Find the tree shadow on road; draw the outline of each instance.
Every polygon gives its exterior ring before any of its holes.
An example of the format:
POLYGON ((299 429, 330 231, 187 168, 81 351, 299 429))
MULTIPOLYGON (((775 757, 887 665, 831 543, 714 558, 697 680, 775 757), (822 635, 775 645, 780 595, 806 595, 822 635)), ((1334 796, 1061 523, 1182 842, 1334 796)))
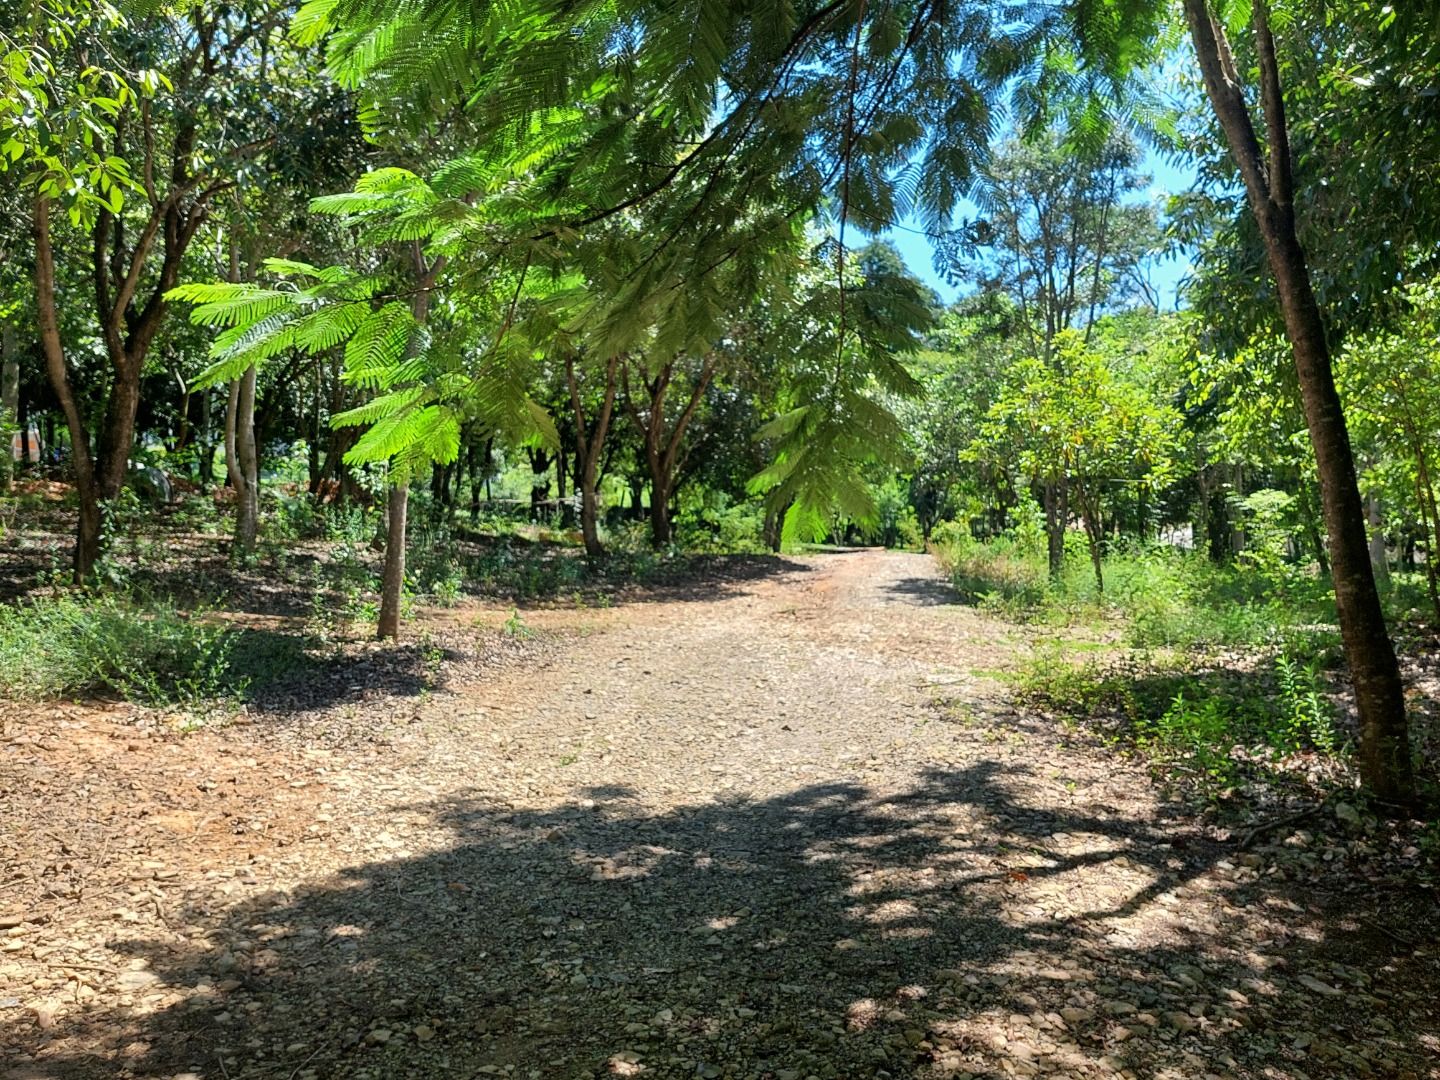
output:
POLYGON ((984 763, 958 771, 930 771, 909 791, 877 791, 858 782, 810 785, 763 800, 715 801, 651 811, 629 789, 593 788, 548 809, 516 809, 474 794, 428 806, 376 807, 376 832, 396 814, 423 815, 438 846, 426 851, 393 850, 291 895, 235 878, 247 899, 172 907, 170 941, 128 939, 117 925, 112 950, 148 964, 121 1005, 72 1011, 47 1032, 17 1024, 0 1041, 31 1056, 13 1077, 67 1078, 199 1076, 204 1079, 527 1077, 912 1077, 1033 1075, 1171 1077, 1218 1075, 1421 1077, 1439 1032, 1433 1007, 1406 1020, 1397 990, 1434 975, 1433 959, 1390 956, 1393 943, 1316 916, 1317 896, 1301 881, 1216 879, 1230 850, 1195 831, 1093 810, 1063 812, 1031 805, 1028 770, 984 763), (1276 929, 1264 948, 1238 931, 1247 919, 1276 929), (1175 918, 1177 897, 1208 888, 1214 895, 1175 918), (1334 963, 1351 951, 1374 960, 1366 971, 1334 963), (1313 994, 1294 978, 1316 972, 1330 993, 1313 994))
POLYGON ((922 606, 946 606, 963 604, 962 598, 950 583, 939 577, 920 577, 902 578, 886 586, 886 592, 896 599, 922 606))

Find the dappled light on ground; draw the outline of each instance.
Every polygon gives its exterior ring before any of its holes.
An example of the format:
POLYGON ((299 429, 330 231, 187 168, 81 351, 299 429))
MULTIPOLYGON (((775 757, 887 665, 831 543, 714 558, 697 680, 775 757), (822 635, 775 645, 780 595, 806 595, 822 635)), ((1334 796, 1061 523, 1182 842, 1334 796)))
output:
POLYGON ((1429 1077, 1437 1061, 1436 952, 1419 934, 1434 900, 1409 884, 1353 889, 1356 844, 1318 823, 1280 829, 1251 845, 1157 796, 1142 769, 1014 710, 989 678, 1002 635, 970 608, 928 602, 925 558, 871 553, 809 560, 717 595, 598 613, 536 613, 534 622, 571 635, 537 664, 442 688, 381 742, 308 749, 265 723, 143 742, 148 767, 120 713, 7 717, 3 783, 33 831, 5 839, 21 872, 0 882, 0 910, 20 913, 0 953, 8 1077, 353 1078, 650 1076, 803 1080, 807 1077, 1429 1077), (946 703, 960 686, 970 711, 959 721, 946 703))

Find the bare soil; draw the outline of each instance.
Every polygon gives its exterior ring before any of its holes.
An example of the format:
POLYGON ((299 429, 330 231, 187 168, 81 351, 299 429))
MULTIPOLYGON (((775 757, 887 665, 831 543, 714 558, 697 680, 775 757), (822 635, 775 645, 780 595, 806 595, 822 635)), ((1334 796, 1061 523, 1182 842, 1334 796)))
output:
POLYGON ((993 674, 1027 651, 1026 632, 955 603, 926 556, 865 552, 766 560, 610 608, 524 611, 521 634, 499 632, 509 607, 427 614, 404 653, 370 652, 306 707, 262 702, 234 725, 181 734, 166 719, 122 707, 0 705, 0 1076, 12 1080, 151 1077, 190 1080, 645 1076, 789 1080, 892 1077, 1405 1078, 1440 1077, 1440 921, 1419 853, 1368 821, 1338 820, 1326 810, 1251 835, 1164 800, 1142 764, 1013 705, 993 674))

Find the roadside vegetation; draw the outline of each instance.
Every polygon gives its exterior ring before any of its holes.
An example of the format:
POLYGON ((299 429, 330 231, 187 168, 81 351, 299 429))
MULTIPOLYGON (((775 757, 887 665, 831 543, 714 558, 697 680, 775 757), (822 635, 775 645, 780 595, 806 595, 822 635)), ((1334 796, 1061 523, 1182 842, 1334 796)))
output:
POLYGON ((1197 669, 1119 696, 1135 745, 1210 756, 1197 771, 1229 781, 1229 743, 1324 757, 1400 816, 1423 804, 1435 771, 1413 644, 1440 624, 1440 518, 1433 475, 1440 397, 1430 389, 1439 312, 1433 28, 1424 18, 1387 7, 1207 3, 1003 5, 576 4, 529 14, 513 6, 355 1, 127 4, 23 3, 0 20, 0 430, 3 434, 0 692, 11 696, 108 695, 159 705, 260 700, 272 654, 305 657, 421 632, 414 613, 469 605, 612 604, 629 590, 672 584, 728 558, 859 543, 938 552, 962 599, 1013 621, 1089 635, 1136 670, 1121 676, 1093 657, 1096 699, 1159 664, 1197 669))

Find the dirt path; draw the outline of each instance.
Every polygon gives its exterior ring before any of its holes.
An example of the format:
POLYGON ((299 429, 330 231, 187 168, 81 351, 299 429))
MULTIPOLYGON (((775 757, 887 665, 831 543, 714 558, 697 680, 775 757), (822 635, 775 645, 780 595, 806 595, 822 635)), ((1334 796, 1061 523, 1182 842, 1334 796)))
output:
POLYGON ((558 644, 469 686, 384 700, 385 721, 360 731, 353 707, 283 728, 274 719, 185 737, 146 735, 122 714, 10 708, 0 729, 0 802, 22 826, 0 834, 0 1078, 163 1077, 188 1080, 647 1076, 787 1080, 900 1077, 1440 1077, 1440 955, 1430 921, 1433 898, 1367 878, 1364 838, 1285 828, 1251 851, 1158 798, 1142 769, 1042 719, 1015 714, 990 672, 1025 647, 1019 631, 952 603, 927 557, 861 552, 770 562, 759 572, 608 610, 527 612, 528 626, 564 634, 558 644))

